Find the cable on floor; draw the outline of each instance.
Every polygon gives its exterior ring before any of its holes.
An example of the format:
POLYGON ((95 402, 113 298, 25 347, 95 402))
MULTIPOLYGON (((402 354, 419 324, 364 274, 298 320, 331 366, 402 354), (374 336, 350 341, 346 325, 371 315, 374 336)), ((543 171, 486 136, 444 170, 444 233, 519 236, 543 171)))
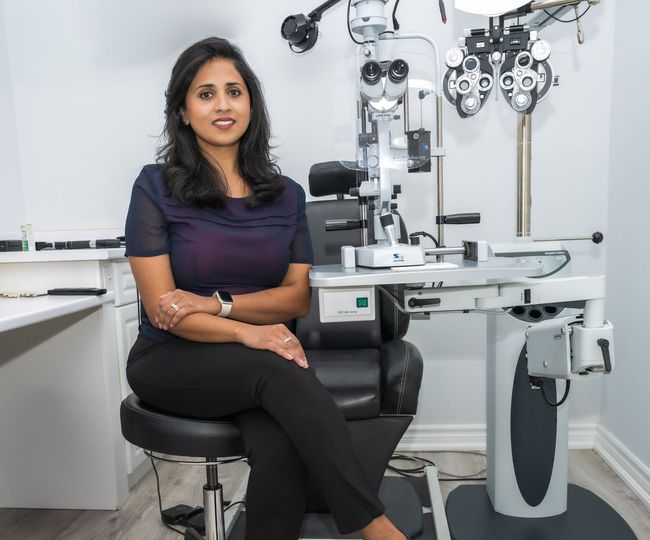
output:
MULTIPOLYGON (((414 456, 399 454, 394 454, 389 461, 398 460, 413 462, 418 466, 410 468, 400 467, 388 464, 387 469, 402 476, 414 478, 424 476, 426 466, 436 466, 434 462, 426 458, 418 456, 414 456)), ((469 481, 486 480, 486 477, 479 476, 485 473, 487 469, 484 468, 476 472, 468 475, 458 475, 454 473, 449 473, 438 469, 439 474, 450 478, 439 478, 440 481, 469 481)), ((460 453, 471 454, 485 457, 485 454, 475 451, 454 451, 448 452, 441 451, 433 453, 460 453)))
POLYGON ((150 457, 156 480, 157 493, 158 497, 159 509, 161 520, 165 526, 180 535, 185 537, 185 533, 182 531, 173 527, 164 521, 161 495, 159 475, 155 463, 154 458, 150 457))

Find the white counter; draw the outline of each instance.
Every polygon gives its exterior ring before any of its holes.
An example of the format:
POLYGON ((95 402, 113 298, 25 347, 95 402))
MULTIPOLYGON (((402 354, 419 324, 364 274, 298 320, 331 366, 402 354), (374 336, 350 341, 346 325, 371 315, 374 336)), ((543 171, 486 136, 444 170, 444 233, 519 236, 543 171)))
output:
POLYGON ((114 294, 110 292, 100 296, 46 296, 27 298, 0 298, 0 332, 4 332, 33 324, 44 322, 62 316, 82 311, 108 303, 112 303, 114 299, 114 294))
POLYGON ((0 263, 50 262, 85 261, 110 260, 124 258, 125 248, 112 248, 110 249, 85 249, 63 250, 46 250, 27 252, 0 252, 0 263))

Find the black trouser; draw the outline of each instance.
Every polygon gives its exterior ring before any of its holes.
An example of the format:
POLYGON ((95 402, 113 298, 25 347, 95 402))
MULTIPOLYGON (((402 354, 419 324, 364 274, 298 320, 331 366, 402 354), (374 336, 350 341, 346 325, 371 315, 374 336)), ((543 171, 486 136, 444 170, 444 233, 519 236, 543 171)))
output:
POLYGON ((205 344, 176 338, 160 343, 140 335, 131 351, 127 368, 128 383, 141 400, 157 408, 182 415, 205 418, 233 415, 241 430, 251 470, 246 498, 246 540, 295 540, 298 536, 306 504, 309 477, 317 483, 342 535, 358 530, 383 513, 384 509, 376 494, 372 491, 352 444, 344 417, 328 392, 316 377, 313 368, 304 369, 272 352, 254 350, 237 343, 205 344))

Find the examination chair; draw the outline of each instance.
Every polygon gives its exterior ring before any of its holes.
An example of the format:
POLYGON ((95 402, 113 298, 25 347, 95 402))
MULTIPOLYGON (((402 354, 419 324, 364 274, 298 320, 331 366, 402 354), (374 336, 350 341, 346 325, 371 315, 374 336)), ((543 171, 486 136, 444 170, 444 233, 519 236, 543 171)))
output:
MULTIPOLYGON (((321 324, 319 319, 318 290, 313 290, 310 314, 296 322, 295 331, 318 377, 330 392, 346 418, 354 445, 373 488, 377 489, 391 519, 412 538, 422 531, 421 505, 410 485, 396 483, 394 478, 382 481, 389 460, 416 411, 423 367, 422 356, 413 345, 402 339, 408 327, 408 318, 395 309, 388 295, 377 293, 378 316, 372 321, 321 324)), ((121 431, 127 441, 156 455, 202 458, 201 465, 206 467, 207 480, 204 486, 204 513, 188 507, 188 513, 164 511, 166 520, 187 526, 185 538, 204 538, 211 540, 240 539, 243 521, 231 511, 225 514, 221 486, 218 480, 217 462, 245 454, 240 433, 235 422, 228 418, 200 419, 177 416, 150 407, 131 394, 121 403, 121 431)), ((307 211, 316 265, 340 263, 340 245, 360 245, 360 229, 354 228, 359 219, 358 200, 344 197, 355 184, 354 174, 333 162, 315 165, 310 172, 310 193, 316 197, 336 195, 338 199, 307 202, 307 211), (325 223, 330 220, 343 220, 330 225, 327 231, 325 223)), ((312 486, 301 537, 314 538, 338 538, 336 529, 316 486, 312 486)), ((273 539, 273 531, 269 531, 269 540, 273 539)))

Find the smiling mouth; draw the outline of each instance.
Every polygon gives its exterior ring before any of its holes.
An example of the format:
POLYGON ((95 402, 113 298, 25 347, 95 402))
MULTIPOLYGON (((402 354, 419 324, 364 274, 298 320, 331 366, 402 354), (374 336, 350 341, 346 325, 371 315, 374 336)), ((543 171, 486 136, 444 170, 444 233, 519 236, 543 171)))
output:
POLYGON ((231 127, 236 123, 233 119, 221 119, 213 122, 212 123, 214 126, 220 129, 227 129, 231 127))

